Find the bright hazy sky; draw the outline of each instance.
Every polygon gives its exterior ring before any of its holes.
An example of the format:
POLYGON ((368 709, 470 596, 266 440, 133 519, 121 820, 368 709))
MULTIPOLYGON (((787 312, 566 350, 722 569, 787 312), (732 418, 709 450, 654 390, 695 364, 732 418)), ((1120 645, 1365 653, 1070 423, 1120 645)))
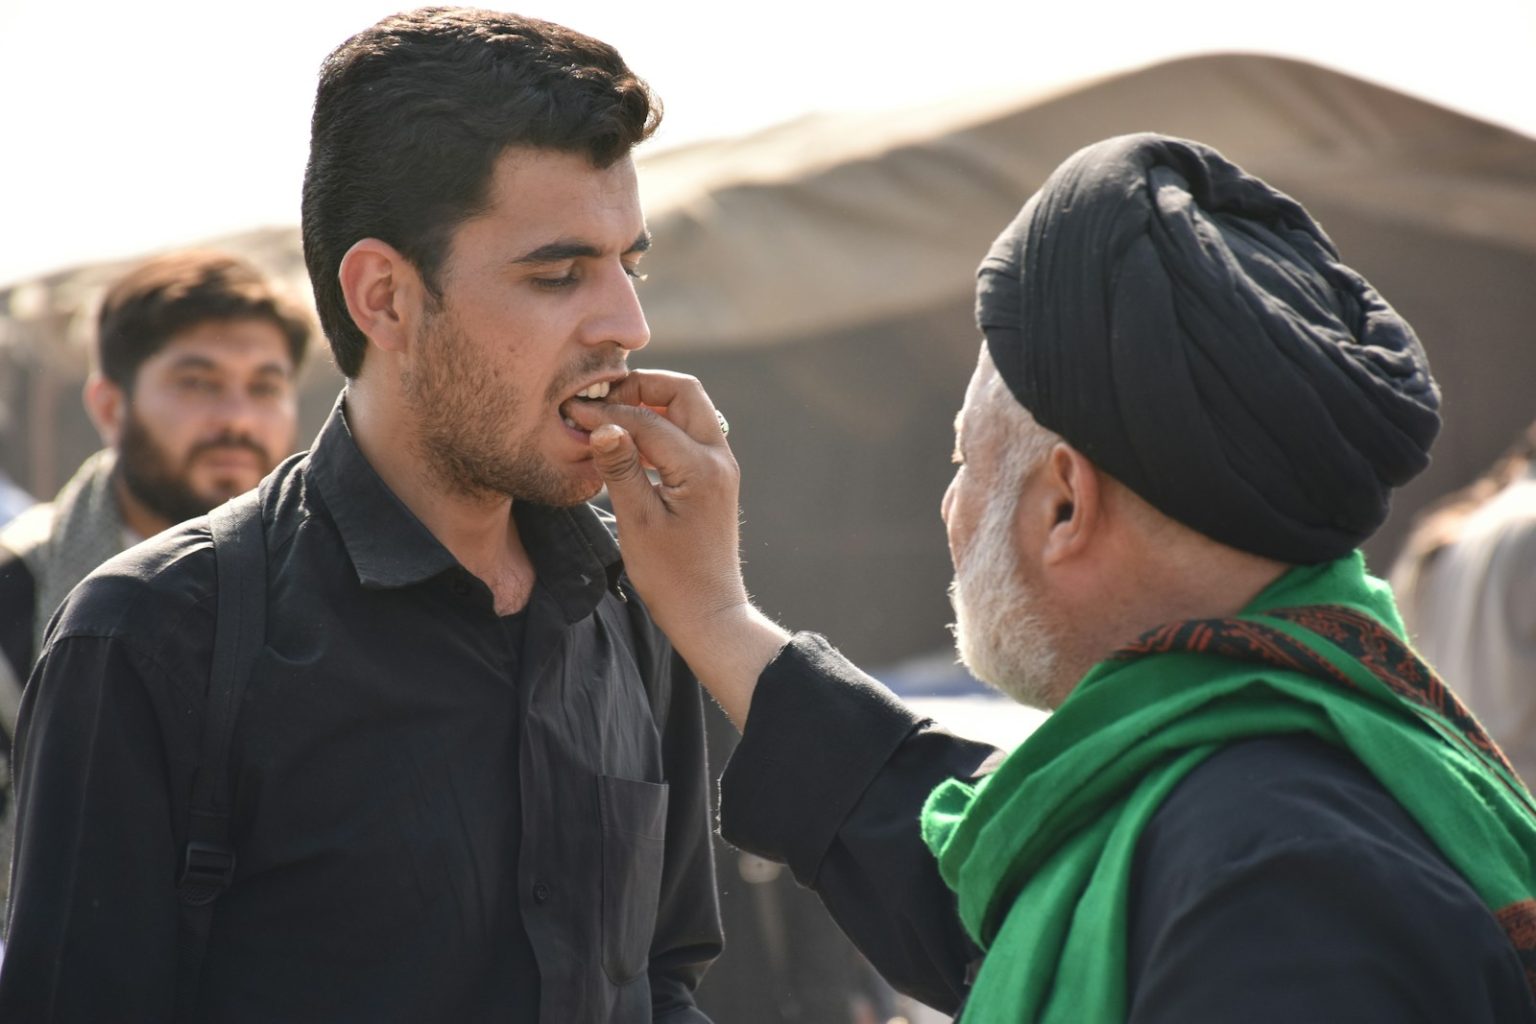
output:
MULTIPOLYGON (((740 134, 815 110, 873 110, 918 105, 989 89, 1037 90, 1174 56, 1234 48, 1302 57, 1536 134, 1536 1, 1476 0, 1419 5, 1400 0, 1174 0, 1071 0, 918 4, 793 0, 748 4, 686 0, 531 0, 512 9, 566 23, 612 42, 664 98, 668 114, 655 146, 740 134)), ((315 71, 322 57, 345 37, 401 6, 388 0, 0 0, 0 285, 80 262, 127 256, 250 227, 295 223, 315 71)))

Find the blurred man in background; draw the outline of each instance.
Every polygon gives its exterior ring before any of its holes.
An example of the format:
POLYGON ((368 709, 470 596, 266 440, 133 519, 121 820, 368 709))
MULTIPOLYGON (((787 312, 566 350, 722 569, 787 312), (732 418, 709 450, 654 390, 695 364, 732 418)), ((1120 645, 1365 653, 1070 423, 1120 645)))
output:
POLYGON ((1527 784, 1536 779, 1536 422, 1478 481, 1442 500, 1420 516, 1391 575, 1406 624, 1420 651, 1481 719, 1527 784))
MULTIPOLYGON (((93 370, 85 386, 84 405, 105 446, 87 459, 51 502, 30 507, 0 531, 0 740, 7 768, 21 690, 36 657, 47 622, 69 591, 94 568, 127 547, 250 489, 294 448, 297 423, 295 381, 311 334, 307 318, 246 262, 215 251, 188 251, 155 258, 129 272, 108 291, 100 311, 93 370)), ((0 843, 8 870, 12 816, 8 769, 0 793, 0 843)))

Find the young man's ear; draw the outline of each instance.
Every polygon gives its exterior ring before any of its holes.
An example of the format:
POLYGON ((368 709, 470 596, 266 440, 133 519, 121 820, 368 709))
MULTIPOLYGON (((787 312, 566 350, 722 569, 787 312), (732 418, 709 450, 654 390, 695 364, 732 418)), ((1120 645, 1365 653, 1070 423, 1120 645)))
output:
POLYGON ((1046 520, 1044 537, 1040 550, 1045 564, 1059 563, 1082 554, 1092 541, 1101 523, 1103 510, 1103 494, 1098 470, 1090 460, 1068 444, 1058 443, 1053 447, 1039 471, 1039 509, 1046 520))
POLYGON ((425 296, 421 280, 413 265, 394 247, 380 239, 366 238, 355 243, 343 257, 338 274, 343 295, 352 320, 371 343, 386 351, 401 352, 409 345, 425 296))
POLYGON ((87 413, 105 446, 115 448, 119 442, 128 411, 128 396, 124 389, 97 371, 92 371, 85 382, 82 399, 87 413))

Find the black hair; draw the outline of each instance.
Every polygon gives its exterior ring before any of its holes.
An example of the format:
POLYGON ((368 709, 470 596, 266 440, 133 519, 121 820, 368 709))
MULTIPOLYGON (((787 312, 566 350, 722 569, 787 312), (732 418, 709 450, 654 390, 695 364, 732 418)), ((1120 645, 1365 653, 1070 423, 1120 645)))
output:
POLYGON ((96 343, 97 367, 106 378, 130 392, 139 367, 181 331, 205 322, 255 319, 269 321, 282 332, 296 370, 303 363, 311 331, 310 322, 300 308, 276 291, 255 267, 231 255, 217 251, 188 250, 157 257, 137 266, 110 288, 100 310, 96 343))
POLYGON ((585 154, 599 170, 614 164, 655 131, 662 115, 658 100, 609 45, 553 23, 487 10, 435 7, 394 15, 345 41, 322 63, 312 122, 310 154, 303 187, 302 227, 304 251, 321 323, 342 373, 351 378, 359 373, 368 342, 348 313, 338 276, 342 258, 355 242, 372 236, 388 243, 411 261, 434 299, 442 299, 437 275, 456 227, 486 207, 494 162, 508 147, 519 146, 585 154))

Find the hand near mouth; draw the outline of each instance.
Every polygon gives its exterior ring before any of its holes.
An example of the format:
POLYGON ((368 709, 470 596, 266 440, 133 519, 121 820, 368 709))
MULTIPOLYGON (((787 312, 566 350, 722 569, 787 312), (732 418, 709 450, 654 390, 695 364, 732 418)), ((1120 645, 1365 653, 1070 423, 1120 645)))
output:
POLYGON ((750 603, 741 572, 739 553, 739 468, 727 444, 712 402, 696 378, 663 371, 635 371, 611 389, 605 403, 575 402, 567 414, 590 433, 595 465, 607 485, 618 525, 626 572, 664 632, 738 727, 745 723, 757 677, 789 637, 750 603), (660 482, 652 484, 642 463, 655 467, 660 482))

